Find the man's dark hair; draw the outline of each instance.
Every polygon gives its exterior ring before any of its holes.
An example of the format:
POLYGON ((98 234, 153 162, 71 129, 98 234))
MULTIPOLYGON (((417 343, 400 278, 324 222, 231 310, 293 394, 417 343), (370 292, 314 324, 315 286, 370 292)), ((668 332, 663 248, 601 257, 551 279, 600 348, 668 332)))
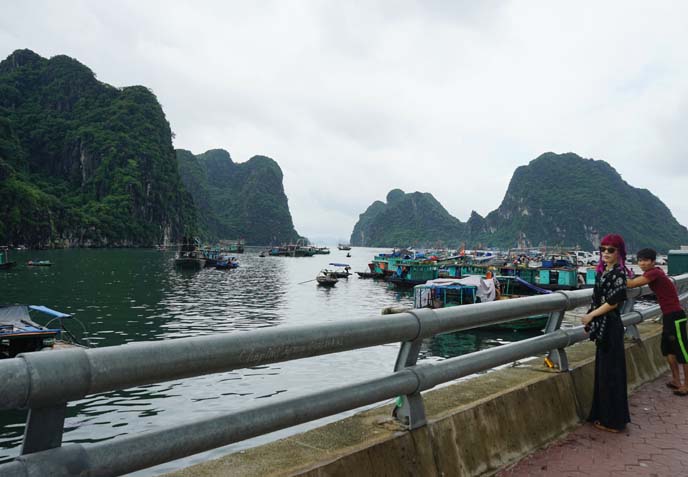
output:
POLYGON ((657 253, 654 249, 649 248, 645 248, 640 250, 636 253, 638 261, 639 260, 644 259, 648 259, 655 262, 657 253))

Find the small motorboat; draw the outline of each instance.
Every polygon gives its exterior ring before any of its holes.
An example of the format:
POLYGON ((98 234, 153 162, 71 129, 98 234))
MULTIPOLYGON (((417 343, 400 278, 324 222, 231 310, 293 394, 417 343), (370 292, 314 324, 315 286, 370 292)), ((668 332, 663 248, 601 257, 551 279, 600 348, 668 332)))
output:
POLYGON ((333 287, 338 281, 338 279, 334 272, 326 269, 322 269, 316 277, 317 284, 320 286, 328 286, 333 287))
POLYGON ((266 257, 266 253, 265 251, 261 251, 259 255, 259 257, 263 258, 266 257))
POLYGON ((237 268, 239 266, 239 262, 235 256, 220 256, 215 264, 215 268, 224 270, 237 268))
POLYGON ((52 263, 48 260, 29 260, 27 263, 28 266, 52 266, 52 263))

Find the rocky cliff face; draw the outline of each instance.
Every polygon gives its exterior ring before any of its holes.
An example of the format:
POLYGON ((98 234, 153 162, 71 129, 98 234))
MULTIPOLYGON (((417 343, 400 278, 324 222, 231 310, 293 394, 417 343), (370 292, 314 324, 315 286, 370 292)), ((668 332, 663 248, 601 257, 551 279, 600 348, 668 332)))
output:
POLYGON ((0 188, 0 242, 23 243, 34 246, 76 245, 97 246, 123 246, 150 245, 167 240, 175 241, 194 232, 195 214, 190 196, 185 192, 179 178, 169 125, 154 94, 143 86, 116 88, 97 81, 92 71, 72 58, 61 56, 45 59, 29 50, 18 50, 0 63, 0 169, 7 178, 0 188))
POLYGON ((557 245, 578 246, 588 249, 597 247, 601 238, 608 233, 618 233, 625 237, 629 250, 650 246, 662 251, 688 243, 688 230, 676 221, 668 208, 648 190, 632 187, 606 162, 583 158, 573 153, 563 154, 546 153, 529 163, 516 169, 501 205, 484 218, 474 211, 465 225, 452 217, 434 200, 412 201, 407 193, 402 200, 396 191, 393 200, 385 204, 377 201, 361 216, 352 233, 352 244, 372 246, 395 246, 411 244, 431 245, 440 240, 448 244, 464 242, 472 247, 480 245, 506 248, 520 246, 557 245), (427 222, 421 225, 414 218, 424 216, 427 222), (395 210, 392 221, 390 210, 395 210))
POLYGON ((276 161, 264 156, 255 156, 245 163, 234 163, 226 150, 216 149, 197 155, 185 150, 177 150, 177 160, 183 182, 192 195, 198 207, 203 234, 210 239, 245 239, 248 244, 264 245, 295 241, 300 238, 294 228, 288 205, 288 200, 284 191, 282 171, 276 161))

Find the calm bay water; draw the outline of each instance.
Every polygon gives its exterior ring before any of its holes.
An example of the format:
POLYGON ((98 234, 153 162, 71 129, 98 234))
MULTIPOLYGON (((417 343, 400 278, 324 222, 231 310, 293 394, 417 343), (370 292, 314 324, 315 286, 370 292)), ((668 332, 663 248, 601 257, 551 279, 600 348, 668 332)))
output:
MULTIPOLYGON (((351 263, 353 271, 364 271, 375 253, 388 250, 353 248, 351 258, 334 248, 331 254, 307 258, 259 257, 256 249, 239 255, 240 268, 227 271, 208 269, 197 272, 178 272, 173 267, 174 253, 135 249, 94 250, 69 250, 13 252, 10 259, 20 263, 15 269, 0 272, 0 302, 43 305, 72 314, 88 329, 88 335, 96 346, 114 346, 136 341, 150 341, 219 333, 239 333, 265 327, 324 323, 347 319, 375 320, 384 306, 412 306, 412 295, 398 293, 384 282, 358 279, 355 275, 341 281, 333 288, 318 287, 311 279, 330 262, 351 263), (25 262, 32 259, 51 260, 53 267, 26 267, 25 262)), ((63 442, 96 442, 263 404, 268 400, 288 398, 322 389, 381 376, 392 371, 399 344, 384 346, 152 385, 95 395, 69 405, 63 442)), ((532 336, 532 333, 499 333, 482 331, 446 334, 427 341, 423 347, 422 359, 437 360, 532 336)), ((19 454, 25 417, 23 412, 0 413, 0 463, 9 460, 19 454)), ((142 471, 136 475, 154 475, 294 433, 293 428, 142 471)), ((80 325, 73 323, 70 328, 78 331, 80 325)))

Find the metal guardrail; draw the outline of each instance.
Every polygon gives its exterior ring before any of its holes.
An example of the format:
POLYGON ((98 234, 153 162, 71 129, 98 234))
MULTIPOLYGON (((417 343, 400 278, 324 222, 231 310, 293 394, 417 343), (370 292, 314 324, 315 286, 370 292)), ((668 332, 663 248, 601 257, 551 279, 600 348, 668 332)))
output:
MULTIPOLYGON (((396 417, 412 429, 426 424, 421 392, 440 384, 547 351, 562 371, 568 369, 565 348, 588 337, 580 326, 560 330, 564 311, 590 303, 591 290, 561 291, 547 295, 433 310, 421 309, 395 315, 385 315, 370 321, 354 320, 327 324, 267 329, 237 334, 185 338, 166 341, 138 343, 97 349, 83 349, 24 354, 14 359, 0 361, 0 410, 29 409, 21 455, 12 462, 0 465, 0 477, 11 477, 92 475, 117 476, 299 424, 403 395, 403 404, 396 409, 396 417), (89 445, 75 444, 61 445, 66 403, 92 394, 130 387, 385 344, 402 342, 394 373, 386 376, 227 414, 89 445), (440 333, 464 330, 513 320, 547 312, 550 316, 544 335, 430 364, 416 364, 422 340, 440 333)), ((639 339, 635 324, 662 314, 657 305, 641 311, 631 311, 633 298, 650 292, 648 287, 630 290, 623 318, 628 332, 639 339)), ((673 278, 680 291, 688 287, 688 274, 673 278)), ((688 300, 688 293, 683 293, 680 300, 688 300)))

